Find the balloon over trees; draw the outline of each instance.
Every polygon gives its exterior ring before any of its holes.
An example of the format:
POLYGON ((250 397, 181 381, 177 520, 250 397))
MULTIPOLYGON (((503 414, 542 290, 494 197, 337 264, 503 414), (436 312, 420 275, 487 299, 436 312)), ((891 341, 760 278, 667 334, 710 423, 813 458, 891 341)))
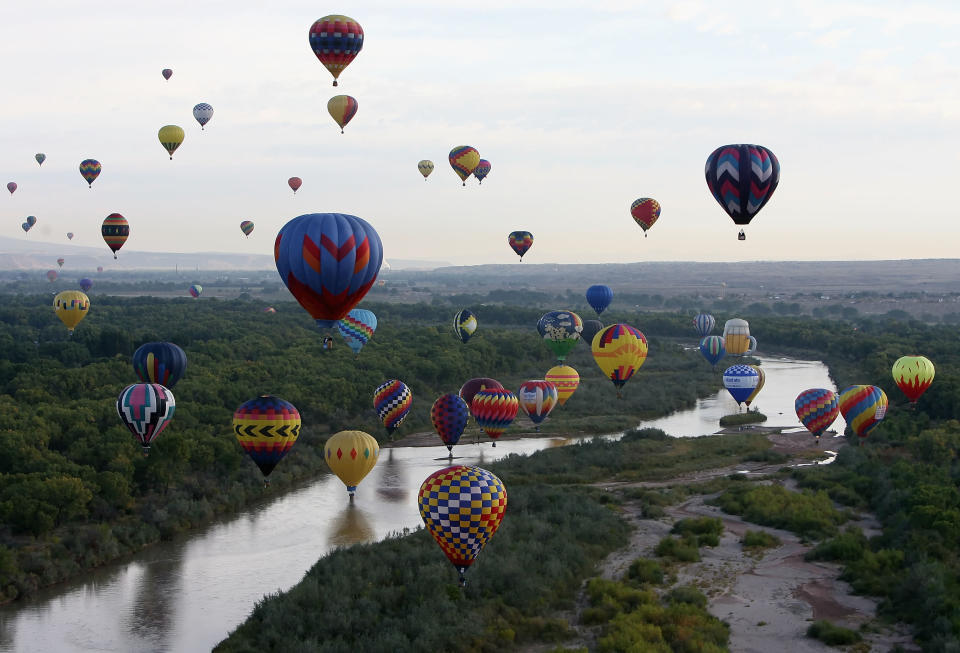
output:
POLYGON ((749 325, 746 320, 738 318, 727 320, 724 326, 723 336, 726 352, 731 355, 742 356, 752 353, 751 340, 749 325))
POLYGON ((724 372, 723 377, 723 382, 725 387, 737 403, 738 405, 743 403, 753 392, 759 382, 759 374, 752 366, 739 364, 728 367, 724 372))
POLYGON ((465 187, 465 179, 471 175, 479 164, 480 158, 478 151, 473 147, 466 145, 461 145, 453 148, 449 153, 448 160, 454 171, 462 181, 465 187))
POLYGON ((839 409, 837 396, 833 391, 822 388, 816 388, 803 391, 795 399, 795 411, 801 422, 816 439, 816 443, 819 444, 821 435, 833 424, 839 414, 839 409))
POLYGON ((422 160, 418 162, 418 169, 424 178, 425 182, 434 169, 434 163, 430 160, 422 160))
POLYGON ((320 327, 333 327, 365 296, 377 278, 382 263, 382 248, 380 237, 370 224, 357 216, 335 213, 318 213, 298 216, 286 223, 277 235, 274 252, 278 272, 289 291, 320 327))
MULTIPOLYGON (((479 390, 474 396, 471 403, 471 412, 482 430, 494 441, 510 426, 516 417, 519 408, 518 397, 512 392, 503 388, 479 390)), ((497 446, 495 441, 492 446, 497 446)))
POLYGON ((240 445, 261 471, 265 488, 269 483, 268 477, 277 465, 287 454, 298 439, 301 429, 301 417, 297 409, 290 403, 280 398, 269 395, 262 395, 244 403, 235 410, 233 417, 233 426, 235 437, 240 445))
POLYGON ((693 319, 694 326, 697 332, 702 338, 710 335, 716 323, 715 319, 711 314, 697 314, 693 319))
POLYGON ((377 327, 377 318, 373 312, 365 309, 351 309, 347 315, 337 323, 338 330, 354 354, 358 355, 364 346, 372 337, 377 327))
POLYGON ((597 334, 592 341, 592 351, 594 359, 603 372, 613 383, 617 390, 617 397, 622 399, 622 388, 644 363, 648 352, 648 346, 645 336, 637 329, 627 324, 618 323, 607 327, 597 334))
POLYGON ((58 278, 58 272, 52 269, 47 271, 46 275, 48 279, 48 281, 52 283, 53 282, 58 278))
POLYGON ((213 107, 207 103, 199 103, 193 107, 193 115, 195 119, 200 125, 202 130, 204 130, 205 125, 210 121, 214 113, 213 107))
POLYGON ((358 103, 356 99, 348 95, 338 95, 331 98, 327 104, 327 108, 330 115, 341 128, 341 133, 344 133, 343 129, 352 119, 356 115, 358 108, 358 103))
POLYGON ((310 46, 319 61, 324 65, 334 78, 333 86, 338 86, 338 78, 343 71, 356 57, 363 47, 364 33, 358 22, 351 18, 341 15, 327 15, 315 21, 309 31, 309 40, 310 46))
POLYGON ((467 402, 458 394, 448 393, 437 398, 431 408, 431 420, 435 430, 452 456, 452 448, 459 440, 468 422, 470 413, 467 402))
POLYGON ((82 176, 88 183, 88 187, 92 188, 92 183, 97 179, 101 172, 102 167, 99 161, 92 159, 86 159, 80 162, 79 170, 82 176))
POLYGON ((162 385, 149 383, 139 383, 127 386, 120 394, 116 403, 117 413, 121 420, 139 442, 145 454, 149 452, 151 444, 168 425, 175 413, 175 400, 171 391, 162 385))
POLYGON ((61 292, 55 296, 53 303, 54 310, 56 315, 67 328, 69 333, 72 334, 75 328, 87 315, 90 305, 89 298, 81 291, 70 290, 61 292))
POLYGON ((79 286, 84 293, 88 292, 92 287, 93 283, 91 279, 87 278, 82 278, 79 282, 79 286))
POLYGON ((507 492, 501 480, 490 472, 480 468, 457 465, 436 471, 425 479, 418 492, 418 505, 421 516, 427 529, 459 573, 459 583, 462 588, 466 583, 465 572, 473 564, 485 545, 500 526, 507 504, 507 492))
POLYGON ((524 255, 532 246, 533 242, 533 236, 531 232, 527 231, 513 231, 508 236, 508 244, 520 258, 521 262, 524 255))
POLYGON ((192 284, 188 289, 189 294, 194 298, 199 298, 203 291, 202 285, 196 284, 192 284))
POLYGON ((373 397, 373 405, 388 434, 391 435, 401 424, 408 414, 412 405, 412 392, 406 384, 399 380, 392 379, 383 383, 375 389, 373 397))
POLYGON ((647 232, 659 218, 661 211, 661 207, 658 201, 651 198, 639 198, 632 203, 630 209, 630 214, 638 225, 642 228, 645 237, 647 236, 647 232))
POLYGON ((549 415, 558 403, 558 389, 554 383, 544 380, 530 380, 523 383, 518 389, 517 398, 520 406, 539 431, 539 426, 549 415))
POLYGON ((377 462, 380 448, 376 438, 364 432, 353 430, 345 430, 335 434, 328 439, 325 446, 325 460, 331 469, 347 487, 348 494, 352 499, 359 484, 373 468, 377 462))
POLYGON ((769 200, 778 186, 780 174, 780 165, 774 153, 763 146, 744 144, 733 144, 719 147, 708 157, 705 168, 705 176, 708 187, 714 198, 737 225, 747 225, 769 200))
POLYGON ((168 153, 171 160, 173 154, 183 142, 185 135, 184 130, 180 127, 176 125, 167 125, 160 128, 158 132, 158 138, 161 144, 168 153))
POLYGON ((578 315, 569 311, 552 311, 543 315, 538 322, 537 329, 540 335, 551 350, 556 355, 558 362, 562 363, 568 354, 576 345, 580 339, 583 323, 578 315))
POLYGON ((172 389, 183 376, 187 366, 187 357, 182 348, 172 342, 149 342, 140 346, 134 353, 132 357, 133 370, 142 383, 158 383, 168 388, 172 389))
POLYGON ((301 178, 297 177, 292 177, 288 179, 288 185, 292 190, 294 194, 295 194, 302 184, 301 178))
POLYGON ((545 375, 545 380, 552 383, 557 387, 558 395, 558 402, 562 407, 579 386, 580 377, 576 370, 570 366, 566 365, 552 367, 545 375))
POLYGON ((504 389, 503 385, 498 381, 494 379, 486 377, 477 377, 469 380, 462 385, 459 391, 459 395, 464 401, 472 415, 472 402, 478 391, 490 389, 504 389))
POLYGON ((583 328, 581 334, 581 339, 586 343, 591 344, 594 336, 606 327, 600 320, 583 320, 583 328))
POLYGON ((254 229, 254 222, 247 220, 245 220, 240 223, 240 228, 243 234, 248 237, 254 229))
POLYGON ((589 305, 594 309, 598 316, 609 306, 613 298, 613 291, 607 285, 591 285, 586 292, 586 298, 589 305))
POLYGON ((484 178, 488 175, 491 170, 491 166, 490 162, 484 159, 480 159, 476 167, 473 172, 475 177, 481 185, 484 178))
POLYGON ((453 328, 455 336, 463 343, 467 343, 478 327, 478 319, 467 309, 462 309, 456 313, 453 323, 453 328))
POLYGON ((860 438, 859 442, 861 446, 866 438, 879 424, 885 416, 888 406, 887 396, 880 387, 869 385, 856 385, 845 388, 838 396, 839 409, 849 427, 860 438))
POLYGON ((128 239, 130 230, 128 222, 125 217, 118 213, 112 213, 105 218, 102 224, 101 230, 102 236, 105 242, 112 251, 116 260, 117 258, 117 253, 128 239))
POLYGON ((65 262, 65 259, 61 257, 57 259, 58 266, 61 270, 65 262))
POLYGON ((904 356, 896 360, 891 371, 897 385, 910 401, 915 404, 919 398, 930 386, 934 380, 935 370, 933 363, 927 358, 923 356, 904 356))

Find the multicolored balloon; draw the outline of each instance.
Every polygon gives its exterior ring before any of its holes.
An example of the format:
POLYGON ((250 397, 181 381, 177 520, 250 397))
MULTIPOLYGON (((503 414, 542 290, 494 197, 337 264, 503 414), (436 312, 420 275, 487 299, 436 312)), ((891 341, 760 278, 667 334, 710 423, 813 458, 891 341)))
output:
POLYGON ((459 583, 462 588, 466 584, 465 573, 500 526, 507 506, 507 492, 501 480, 490 472, 481 468, 456 465, 435 472, 425 479, 418 492, 418 507, 426 528, 434 538, 444 553, 459 573, 459 583))
POLYGON ((203 290, 202 286, 198 284, 192 284, 188 289, 189 294, 194 298, 198 298, 202 294, 203 290))
POLYGON ((358 108, 358 103, 356 99, 347 95, 338 95, 333 97, 328 101, 327 108, 330 115, 341 128, 341 133, 344 133, 343 128, 350 122, 357 112, 358 108))
POLYGON ((839 409, 849 427, 860 439, 861 447, 864 440, 879 424, 885 416, 888 406, 887 396, 880 387, 869 385, 854 385, 843 390, 839 395, 838 399, 839 409))
POLYGON ((697 332, 702 338, 710 335, 716 323, 715 318, 709 314, 699 314, 693 318, 694 326, 697 332))
POLYGON ((725 387, 738 404, 742 403, 748 398, 759 383, 759 374, 752 366, 739 364, 728 367, 724 372, 723 377, 723 382, 725 387))
POLYGON ((586 343, 592 343, 593 337, 606 327, 600 320, 584 320, 581 335, 581 339, 586 343))
POLYGON ((630 209, 630 213, 637 224, 641 227, 644 232, 644 236, 647 237, 647 232, 657 220, 661 213, 661 207, 658 201, 651 198, 639 198, 632 203, 630 209))
POLYGON ((512 392, 505 389, 485 389, 477 392, 471 402, 471 412, 482 430, 493 440, 497 440, 515 419, 519 408, 518 397, 512 392))
POLYGON ((254 229, 254 223, 249 220, 245 220, 240 223, 240 228, 243 234, 248 237, 254 229))
POLYGON ((468 404, 460 395, 449 393, 437 398, 431 408, 431 420, 436 431, 452 455, 452 448, 459 440, 467 424, 470 414, 468 404))
POLYGON ((92 287, 93 283, 91 279, 87 278, 82 278, 79 282, 79 286, 84 293, 88 292, 92 287))
POLYGON ((210 121, 214 113, 213 107, 207 103, 199 103, 193 107, 193 115, 195 119, 200 125, 202 130, 204 130, 204 126, 210 121))
POLYGON ((48 279, 48 281, 52 283, 53 282, 58 278, 58 272, 52 269, 47 271, 46 275, 48 279))
POLYGON ((749 365, 758 372, 758 378, 759 376, 757 385, 749 396, 748 396, 744 402, 748 409, 762 389, 765 383, 765 371, 761 366, 755 365, 749 365))
POLYGON ((726 351, 723 337, 714 335, 703 338, 700 343, 699 348, 700 352, 709 363, 714 366, 726 355, 726 351))
POLYGON ((102 236, 105 242, 114 254, 114 258, 117 259, 117 251, 122 247, 129 237, 129 224, 125 217, 118 213, 112 213, 105 218, 102 224, 101 230, 102 236))
POLYGON ((714 198, 737 225, 746 225, 769 201, 777 187, 780 175, 780 165, 775 155, 768 149, 762 146, 745 144, 733 144, 719 147, 706 159, 705 176, 708 187, 714 198))
POLYGON ((833 424, 839 413, 839 409, 837 396, 833 391, 822 388, 816 388, 803 391, 795 399, 795 411, 801 422, 816 439, 816 443, 819 444, 821 435, 833 424))
POLYGON ((598 316, 609 306, 613 298, 613 293, 612 289, 605 285, 591 285, 586 292, 586 298, 589 305, 594 309, 598 316))
POLYGON ((357 355, 373 335, 377 327, 377 318, 373 312, 365 309, 351 309, 347 315, 337 323, 338 330, 352 351, 357 355))
POLYGON ((11 181, 12 182, 8 182, 6 186, 8 191, 11 195, 17 190, 18 186, 16 183, 11 181))
POLYGON ((430 160, 422 160, 418 162, 418 169, 424 178, 425 182, 434 169, 434 163, 430 160))
POLYGON ((263 309, 263 312, 269 314, 274 314, 278 311, 273 307, 267 307, 263 309))
POLYGON ((475 178, 477 178, 479 183, 482 184, 483 179, 488 175, 491 169, 491 165, 490 162, 484 159, 480 159, 477 166, 473 171, 475 178))
POLYGON ((302 183, 301 178, 297 177, 292 177, 288 179, 288 185, 292 190, 295 194, 297 190, 301 187, 302 183))
POLYGON ((519 255, 521 262, 524 255, 530 248, 533 243, 533 237, 531 232, 527 231, 513 231, 508 236, 508 243, 515 253, 519 255))
POLYGON ((538 429, 540 424, 548 417, 550 413, 558 403, 558 388, 554 383, 544 380, 532 380, 524 382, 519 388, 517 395, 519 405, 538 429))
POLYGON ((279 231, 275 242, 274 253, 278 272, 290 292, 315 320, 320 327, 333 327, 364 297, 376 280, 383 257, 380 237, 370 224, 356 216, 336 213, 303 214, 291 220, 279 231))
POLYGON ((591 347, 594 359, 603 372, 612 382, 616 388, 618 398, 622 398, 622 388, 644 363, 648 352, 648 344, 643 333, 628 324, 617 323, 605 328, 594 337, 591 347))
POLYGON ((399 427, 410 411, 412 404, 412 392, 406 384, 396 379, 391 379, 382 384, 375 389, 373 397, 373 405, 388 434, 391 435, 399 427))
POLYGON ((163 69, 161 73, 165 80, 169 80, 173 73, 172 69, 166 68, 164 69, 163 69))
POLYGON ((120 394, 116 403, 117 413, 121 420, 139 442, 145 454, 149 452, 151 444, 167 426, 173 418, 175 411, 175 400, 171 391, 162 385, 149 383, 140 383, 127 386, 120 394))
POLYGON ((352 499, 359 484, 373 468, 377 464, 380 448, 378 442, 374 437, 362 431, 346 430, 335 434, 328 439, 325 446, 325 460, 331 469, 347 487, 348 494, 352 499))
POLYGON ((459 395, 464 401, 472 415, 472 402, 477 392, 488 389, 504 389, 503 385, 498 381, 494 379, 486 377, 477 377, 469 380, 462 385, 459 391, 459 395))
POLYGON ((454 171, 462 181, 465 187, 465 179, 471 175, 479 164, 480 158, 478 151, 473 147, 465 145, 461 145, 453 148, 450 152, 448 158, 450 164, 454 171))
POLYGON ((915 404, 919 398, 931 385, 934 379, 935 371, 933 363, 927 358, 923 356, 905 356, 897 359, 892 368, 892 375, 897 385, 910 401, 915 404))
POLYGON ((183 376, 187 366, 187 357, 182 348, 172 342, 149 342, 140 346, 134 353, 132 357, 133 370, 142 383, 158 383, 168 388, 172 389, 183 376))
POLYGON ((751 342, 751 338, 748 321, 738 318, 736 319, 727 320, 724 326, 723 335, 726 352, 731 355, 742 356, 750 354, 754 351, 756 344, 756 339, 751 342))
POLYGON ((43 163, 46 159, 46 155, 43 153, 36 153, 35 156, 35 160, 37 161, 38 165, 42 166, 43 163))
POLYGON ((65 259, 61 257, 57 259, 58 267, 62 269, 63 266, 65 262, 65 259))
POLYGON ((575 369, 568 365, 554 366, 545 374, 545 380, 557 386, 559 406, 563 406, 576 390, 578 387, 580 379, 579 375, 575 369))
POLYGON ((87 315, 90 305, 89 297, 81 291, 70 290, 61 292, 55 296, 53 303, 54 310, 56 315, 67 328, 69 333, 72 334, 75 328, 87 315))
POLYGON ((453 327, 455 335, 462 343, 466 343, 474 333, 478 326, 478 319, 467 309, 462 309, 456 313, 453 323, 453 327))
POLYGON ((575 313, 568 311, 552 311, 543 315, 538 322, 537 329, 540 335, 557 358, 560 363, 564 361, 568 353, 576 346, 580 339, 583 326, 582 319, 575 313))
POLYGON ((85 159, 80 164, 79 169, 82 176, 88 183, 88 187, 92 188, 92 184, 98 177, 101 172, 102 167, 99 161, 92 159, 85 159))
POLYGON ((292 404, 280 398, 270 395, 263 395, 242 404, 234 412, 232 424, 237 441, 247 454, 260 470, 264 478, 264 487, 269 485, 268 477, 277 465, 287 454, 298 439, 302 425, 300 413, 292 404))
POLYGON ((176 125, 166 125, 158 130, 158 138, 161 144, 168 153, 171 160, 173 154, 183 142, 185 135, 184 130, 180 127, 176 125))
POLYGON ((338 77, 343 71, 356 57, 363 47, 364 35, 362 28, 354 19, 341 15, 328 15, 315 21, 309 31, 309 41, 311 48, 318 59, 334 77, 333 86, 338 86, 338 77))

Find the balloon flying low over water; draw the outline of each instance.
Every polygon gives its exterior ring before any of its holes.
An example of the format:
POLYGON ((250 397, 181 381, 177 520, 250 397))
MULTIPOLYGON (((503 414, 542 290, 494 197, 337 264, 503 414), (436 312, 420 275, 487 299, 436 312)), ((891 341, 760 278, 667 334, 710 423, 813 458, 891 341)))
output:
POLYGON ((933 363, 924 356, 905 356, 898 359, 892 367, 892 375, 897 385, 912 403, 916 403, 919 398, 930 386, 934 380, 935 372, 933 363))
POLYGON ((347 430, 336 433, 327 440, 325 447, 325 460, 331 469, 347 487, 348 494, 353 497, 359 484, 377 463, 380 448, 377 440, 365 432, 353 430, 347 430))
POLYGON ((72 334, 75 328, 86 316, 89 310, 90 302, 88 298, 83 292, 72 290, 62 292, 56 295, 54 299, 53 305, 55 313, 64 325, 68 328, 68 332, 72 334))
POLYGON ((170 68, 166 68, 161 71, 161 73, 165 80, 169 80, 174 72, 170 68))
POLYGON ((583 326, 582 319, 576 314, 570 311, 552 311, 543 315, 538 322, 537 327, 538 332, 552 352, 556 355, 558 362, 562 363, 568 354, 577 344, 580 339, 583 326))
POLYGON ((198 298, 202 293, 203 289, 201 285, 197 284, 192 284, 188 289, 189 294, 194 298, 198 298))
POLYGON ((591 285, 586 292, 586 298, 589 305, 594 309, 598 316, 609 306, 613 298, 613 291, 607 285, 591 285))
POLYGON ((240 228, 243 234, 248 237, 254 229, 254 222, 247 220, 245 220, 240 223, 240 228))
POLYGON ((476 179, 477 178, 479 183, 482 184, 483 179, 490 173, 491 167, 490 162, 484 159, 480 159, 478 164, 476 168, 474 169, 473 173, 476 179))
POLYGON ((517 395, 519 405, 538 429, 540 424, 546 419, 558 403, 558 389, 554 383, 544 380, 531 380, 525 382, 519 387, 517 395))
POLYGON ((52 283, 53 282, 58 278, 58 274, 56 270, 51 269, 47 271, 46 275, 48 279, 48 281, 52 283))
POLYGON ((46 155, 43 153, 39 153, 35 154, 35 160, 37 161, 38 165, 42 166, 42 165, 46 159, 46 155))
POLYGON ((315 21, 309 31, 309 41, 311 48, 319 61, 324 65, 334 78, 333 86, 338 86, 338 77, 343 71, 356 57, 363 47, 364 33, 360 25, 354 19, 341 15, 328 15, 315 21))
POLYGON ((11 195, 16 191, 18 187, 17 183, 13 182, 8 182, 6 186, 8 191, 11 195))
POLYGON ((700 352, 709 363, 714 366, 726 355, 726 351, 723 337, 714 335, 703 338, 700 343, 699 348, 700 352))
POLYGON ((470 413, 467 402, 458 394, 448 393, 437 398, 431 408, 431 421, 436 431, 444 444, 452 454, 452 448, 459 440, 468 422, 470 413))
POLYGON ((739 364, 728 367, 723 374, 723 382, 725 387, 738 404, 743 403, 753 392, 759 382, 759 374, 752 366, 739 364))
POLYGON ((657 220, 661 213, 661 207, 658 201, 651 198, 639 198, 632 203, 630 209, 630 214, 638 225, 642 228, 645 237, 647 236, 647 232, 657 220))
POLYGON ((868 434, 874 430, 884 418, 888 407, 888 398, 882 389, 876 386, 868 385, 854 385, 843 390, 838 397, 839 409, 849 427, 860 439, 861 447, 868 434))
POLYGON ((719 147, 708 157, 705 168, 705 176, 708 187, 714 198, 737 225, 747 225, 771 198, 779 183, 780 165, 774 153, 763 146, 744 144, 733 144, 719 147))
POLYGON ((383 257, 380 237, 370 224, 357 216, 335 213, 316 213, 298 216, 286 223, 277 235, 274 252, 278 272, 290 292, 321 328, 333 327, 365 296, 376 280, 383 257))
POLYGON ((144 453, 148 453, 153 442, 172 420, 175 412, 175 400, 171 391, 162 385, 146 383, 128 385, 120 394, 116 403, 117 413, 121 420, 142 446, 144 453))
POLYGON ((508 236, 508 243, 515 253, 519 255, 521 262, 524 255, 530 248, 533 243, 533 236, 531 232, 527 231, 513 231, 508 236))
POLYGON ((545 375, 545 380, 554 384, 557 388, 559 405, 563 406, 576 390, 579 386, 580 378, 576 370, 570 366, 566 365, 552 367, 545 375))
POLYGON ((396 379, 387 381, 376 388, 373 397, 373 405, 388 434, 391 435, 401 424, 408 414, 412 405, 412 392, 406 384, 396 379))
POLYGON ((327 108, 330 115, 341 128, 341 133, 344 133, 343 129, 352 119, 356 115, 358 108, 358 103, 356 99, 347 95, 338 95, 333 97, 328 101, 327 108))
POLYGON ((507 506, 507 492, 501 480, 490 472, 480 468, 457 465, 436 471, 425 479, 418 492, 418 507, 425 526, 459 574, 459 583, 462 588, 466 584, 465 573, 500 526, 507 506))
POLYGON ((622 397, 622 388, 644 363, 648 352, 648 344, 643 333, 628 324, 618 323, 607 327, 594 336, 591 347, 594 359, 603 372, 612 382, 616 388, 618 398, 622 397))
POLYGON ((168 342, 149 342, 140 346, 134 353, 132 357, 133 370, 142 383, 158 383, 168 388, 172 389, 183 376, 187 366, 187 358, 185 352, 178 345, 168 342))
POLYGON ((496 440, 512 423, 516 417, 519 407, 518 397, 512 392, 503 388, 479 390, 474 396, 471 403, 471 412, 476 420, 478 425, 491 439, 496 440))
POLYGON ((120 213, 112 213, 105 218, 102 224, 101 230, 102 236, 105 242, 114 254, 114 258, 117 259, 117 251, 122 248, 129 236, 129 223, 120 213))
POLYGON ((365 309, 351 309, 347 315, 337 323, 338 330, 354 354, 358 355, 364 346, 372 337, 377 327, 377 318, 373 312, 365 309))
POLYGON ((762 389, 765 383, 765 371, 761 366, 755 365, 750 365, 758 374, 758 382, 752 393, 743 401, 748 408, 762 389))
POLYGON ((213 107, 207 103, 199 103, 193 107, 193 115, 195 119, 200 125, 202 130, 204 130, 204 126, 210 121, 214 113, 213 107))
POLYGON ((161 144, 168 153, 171 160, 173 154, 183 142, 185 134, 183 129, 176 125, 166 125, 158 130, 158 138, 161 144))
POLYGON ((426 181, 427 177, 431 174, 435 167, 433 162, 429 160, 422 160, 418 162, 418 169, 426 181))
POLYGON ((288 186, 292 189, 295 194, 302 184, 301 178, 297 177, 292 177, 288 179, 288 186))
POLYGON ((716 322, 714 317, 709 314, 699 314, 693 318, 694 327, 701 338, 708 336, 712 331, 716 322))
POLYGON ((84 293, 88 292, 92 287, 93 283, 91 279, 87 278, 82 278, 79 282, 79 286, 84 293))
POLYGON ((99 161, 92 159, 86 159, 80 162, 79 170, 81 175, 88 183, 88 187, 92 188, 92 184, 98 177, 102 170, 102 167, 99 161))
POLYGON ((816 439, 819 445, 821 435, 833 424, 839 414, 839 408, 837 396, 833 391, 821 388, 816 388, 803 391, 795 399, 795 411, 801 422, 816 439))
POLYGON ((462 343, 467 343, 478 327, 478 319, 467 309, 462 309, 456 313, 453 323, 453 329, 456 336, 462 343))
POLYGON ((238 442, 247 454, 260 470, 264 478, 264 486, 270 485, 267 478, 278 464, 290 450, 298 439, 302 426, 300 413, 292 404, 280 398, 269 395, 262 395, 246 402, 237 408, 233 416, 233 429, 238 442))
POLYGON ((479 164, 480 158, 478 151, 473 147, 465 145, 461 145, 453 148, 450 152, 448 158, 450 164, 454 171, 462 181, 465 187, 465 179, 471 175, 479 164))

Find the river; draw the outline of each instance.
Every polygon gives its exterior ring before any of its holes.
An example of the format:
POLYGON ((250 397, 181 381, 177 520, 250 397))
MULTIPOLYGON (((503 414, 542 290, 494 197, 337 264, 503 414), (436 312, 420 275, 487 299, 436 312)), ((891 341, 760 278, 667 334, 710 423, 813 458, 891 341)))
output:
MULTIPOLYGON (((359 487, 354 503, 349 502, 344 485, 333 475, 326 475, 308 485, 257 505, 197 532, 152 547, 126 561, 92 571, 76 581, 47 588, 28 600, 0 607, 0 652, 68 653, 97 651, 176 652, 208 651, 244 620, 263 595, 286 589, 297 583, 320 556, 339 546, 379 540, 390 534, 421 526, 415 495, 423 479, 448 461, 445 446, 385 448, 376 467, 359 487)), ((768 425, 800 427, 793 408, 797 393, 812 387, 835 388, 824 365, 819 362, 760 357, 768 378, 754 405, 768 416, 768 425)), ((736 411, 736 405, 725 390, 697 402, 696 407, 643 423, 682 438, 715 432, 720 417, 736 411)), ((500 442, 497 447, 474 444, 457 444, 455 463, 481 465, 512 453, 524 454, 573 442, 573 438, 533 438, 500 442)))

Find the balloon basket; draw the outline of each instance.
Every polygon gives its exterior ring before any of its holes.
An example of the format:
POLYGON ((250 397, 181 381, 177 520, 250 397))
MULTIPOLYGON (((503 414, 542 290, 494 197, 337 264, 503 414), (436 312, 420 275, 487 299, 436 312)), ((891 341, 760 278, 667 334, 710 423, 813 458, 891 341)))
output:
POLYGON ((264 490, 269 489, 270 485, 270 483, 269 479, 265 479, 267 478, 263 479, 263 486, 264 490))

